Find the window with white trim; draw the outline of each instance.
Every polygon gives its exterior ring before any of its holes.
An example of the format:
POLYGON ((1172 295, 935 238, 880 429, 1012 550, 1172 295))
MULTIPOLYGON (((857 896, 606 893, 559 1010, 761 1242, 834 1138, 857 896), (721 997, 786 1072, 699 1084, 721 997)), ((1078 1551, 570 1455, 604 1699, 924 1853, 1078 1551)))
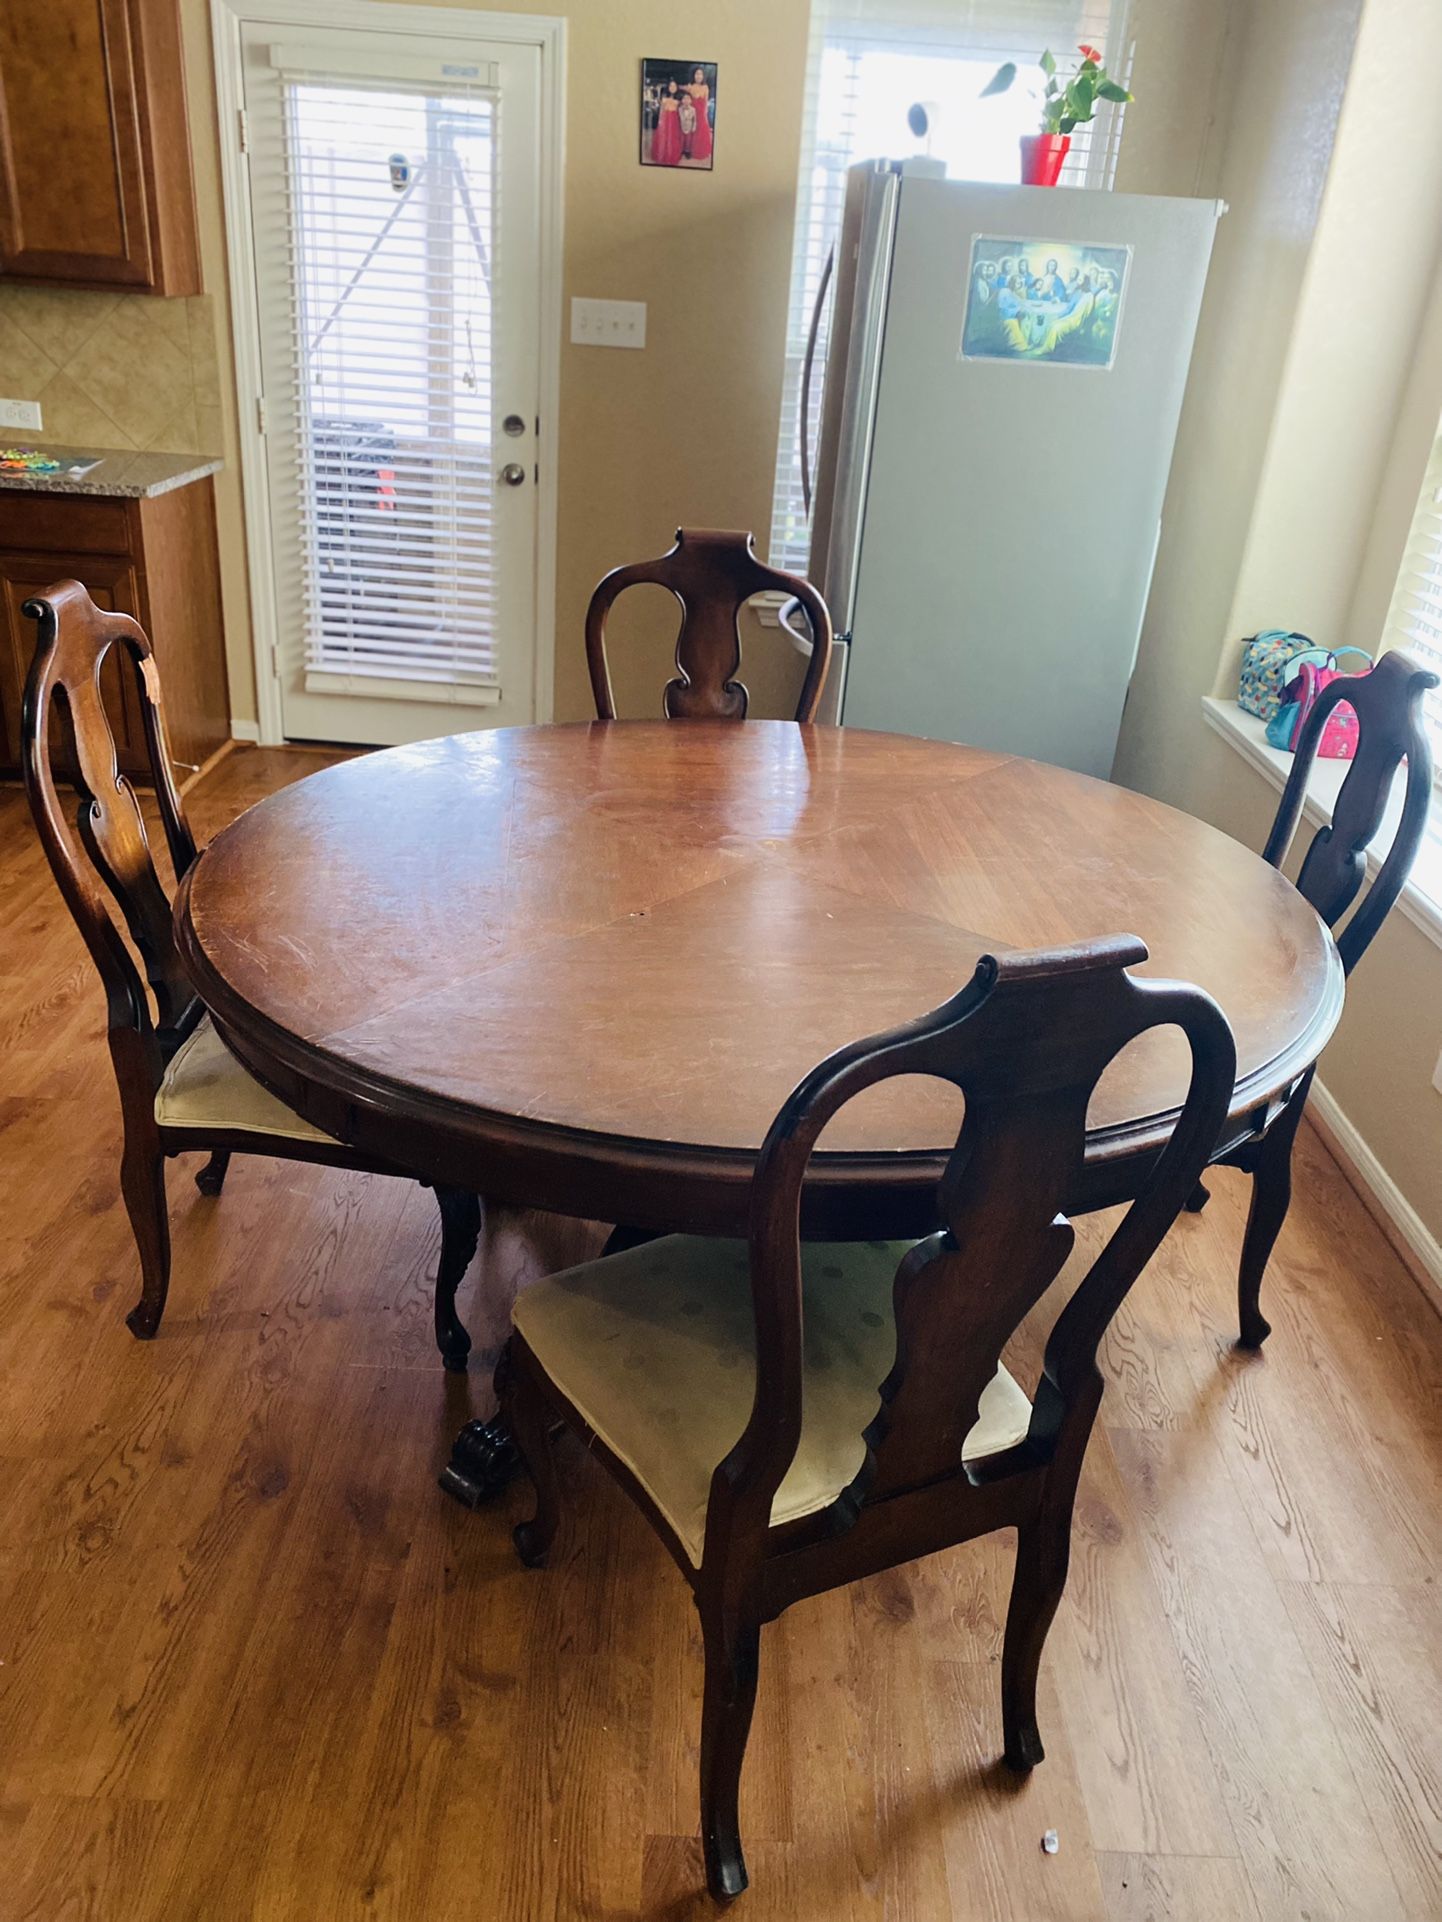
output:
MULTIPOLYGON (((1043 49, 1050 48, 1066 72, 1080 43, 1095 45, 1109 58, 1110 71, 1125 82, 1130 63, 1125 41, 1127 0, 833 0, 813 0, 806 83, 783 392, 769 554, 773 565, 805 574, 810 538, 800 470, 800 398, 807 339, 826 261, 842 217, 847 169, 859 159, 907 156, 924 148, 908 130, 907 111, 916 101, 936 104, 927 152, 944 159, 951 178, 1016 183, 1020 135, 1038 130, 1038 105, 1027 86, 1043 49), (982 99, 981 90, 1007 59, 1018 63, 1018 80, 1008 92, 982 99)), ((1125 108, 1104 103, 1094 121, 1075 130, 1062 178, 1065 185, 1111 187, 1125 108)), ((824 369, 826 322, 824 317, 811 381, 813 450, 824 369)))
MULTIPOLYGON (((1383 648, 1400 647, 1442 675, 1442 431, 1438 434, 1430 456, 1383 632, 1383 648)), ((1442 688, 1431 690, 1424 700, 1439 776, 1442 782, 1442 688)))
POLYGON ((291 250, 290 383, 296 397, 294 456, 305 560, 304 605, 307 688, 401 683, 489 682, 495 680, 491 273, 495 247, 496 94, 483 85, 447 90, 398 78, 374 83, 284 74, 286 223, 267 230, 291 250))

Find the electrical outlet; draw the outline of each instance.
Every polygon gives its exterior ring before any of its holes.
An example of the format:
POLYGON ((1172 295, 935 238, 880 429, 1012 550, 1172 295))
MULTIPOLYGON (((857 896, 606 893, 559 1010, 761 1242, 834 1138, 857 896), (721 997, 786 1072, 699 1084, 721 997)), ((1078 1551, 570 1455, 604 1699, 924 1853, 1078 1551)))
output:
POLYGON ((573 298, 571 304, 571 340, 573 344, 635 349, 645 348, 647 303, 573 298))
POLYGON ((41 430, 42 420, 40 403, 32 401, 0 398, 0 427, 22 429, 37 432, 41 430))

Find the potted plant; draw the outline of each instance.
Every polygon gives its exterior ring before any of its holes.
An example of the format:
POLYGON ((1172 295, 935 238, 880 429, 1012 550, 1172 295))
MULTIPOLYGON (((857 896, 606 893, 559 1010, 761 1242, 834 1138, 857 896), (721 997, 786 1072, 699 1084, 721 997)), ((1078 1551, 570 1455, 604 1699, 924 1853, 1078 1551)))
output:
MULTIPOLYGON (((1038 64, 1045 81, 1041 95, 1041 132, 1021 137, 1021 184, 1055 187, 1075 126, 1092 121, 1099 101, 1129 102, 1134 96, 1106 73, 1101 52, 1085 43, 1077 49, 1083 57, 1075 73, 1064 85, 1057 80, 1057 63, 1050 50, 1044 51, 1038 64)), ((1007 91, 1017 79, 1016 63, 1006 62, 982 91, 982 97, 1007 91)))

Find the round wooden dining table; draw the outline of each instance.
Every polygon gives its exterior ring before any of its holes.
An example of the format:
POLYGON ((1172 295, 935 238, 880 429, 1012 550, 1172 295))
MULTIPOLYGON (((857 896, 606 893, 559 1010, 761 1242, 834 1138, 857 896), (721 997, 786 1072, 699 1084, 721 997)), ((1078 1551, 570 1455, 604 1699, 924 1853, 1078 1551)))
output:
MULTIPOLYGON (((922 1014, 964 986, 980 956, 1131 932, 1150 948, 1146 973, 1199 983, 1216 997, 1234 1028, 1239 1067, 1228 1138, 1241 1139, 1317 1057, 1342 1010, 1342 972, 1331 935, 1282 874, 1209 825, 1120 787, 1007 755, 901 736, 781 722, 594 723, 476 732, 353 758, 272 794, 219 835, 194 864, 176 897, 177 935, 186 967, 229 1044, 257 1079, 326 1132, 427 1178, 519 1204, 655 1230, 744 1233, 750 1173, 768 1125, 799 1078, 835 1047, 922 1014)), ((823 1135, 804 1194, 805 1232, 835 1238, 927 1233, 934 1222, 934 1185, 958 1132, 960 1096, 947 1083, 894 1080, 851 1103, 823 1135)), ((1119 1055, 1094 1094, 1079 1211, 1126 1197, 1164 1140, 1185 1094, 1188 1056, 1179 1036, 1158 1030, 1119 1055)))

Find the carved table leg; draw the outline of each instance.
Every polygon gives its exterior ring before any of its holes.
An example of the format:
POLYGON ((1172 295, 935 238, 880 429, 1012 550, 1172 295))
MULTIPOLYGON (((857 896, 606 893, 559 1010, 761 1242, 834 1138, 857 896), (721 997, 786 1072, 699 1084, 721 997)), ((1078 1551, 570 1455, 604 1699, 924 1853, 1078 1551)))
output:
MULTIPOLYGON (((450 1460, 437 1481, 441 1489, 465 1507, 474 1510, 502 1491, 521 1468, 520 1457, 507 1425, 498 1414, 488 1420, 471 1420, 461 1429, 453 1445, 450 1460)), ((499 1384, 508 1365, 507 1350, 503 1347, 496 1371, 496 1380, 499 1384)))
POLYGON ((455 1309, 456 1292, 477 1249, 482 1221, 482 1203, 472 1192, 437 1184, 434 1190, 443 1226, 442 1243, 434 1294, 435 1337, 446 1370, 465 1373, 471 1344, 470 1336, 455 1309))

